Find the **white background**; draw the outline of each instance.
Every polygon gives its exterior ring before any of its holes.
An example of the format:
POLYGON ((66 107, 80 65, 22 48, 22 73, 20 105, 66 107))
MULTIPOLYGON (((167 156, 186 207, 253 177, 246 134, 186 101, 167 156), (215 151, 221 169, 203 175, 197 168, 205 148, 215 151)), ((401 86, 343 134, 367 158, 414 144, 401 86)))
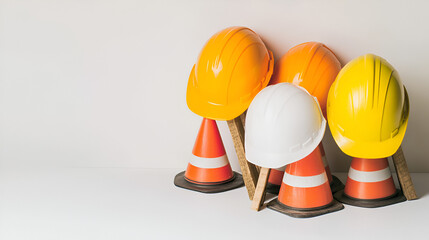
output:
MULTIPOLYGON (((259 34, 278 59, 292 47, 305 41, 321 41, 333 50, 343 64, 362 54, 374 53, 384 57, 397 69, 408 90, 411 104, 410 120, 403 146, 411 172, 429 172, 428 116, 429 24, 428 1, 259 1, 239 0, 221 1, 67 0, 36 1, 0 0, 0 240, 69 240, 150 239, 252 239, 288 237, 299 239, 421 239, 428 235, 427 221, 429 201, 427 185, 429 174, 412 174, 419 199, 376 209, 359 208, 347 205, 342 211, 310 219, 294 219, 267 209, 260 212, 251 211, 245 188, 217 194, 202 194, 175 187, 172 182, 175 174, 185 169, 202 119, 187 109, 185 97, 189 73, 204 43, 216 32, 229 26, 239 25, 249 27, 259 34)), ((332 171, 347 171, 350 159, 340 152, 328 131, 324 140, 332 171)), ((226 123, 218 122, 233 168, 238 171, 238 165, 226 123)), ((344 181, 347 174, 337 174, 344 181)))
MULTIPOLYGON (((187 109, 185 98, 189 73, 204 43, 216 32, 228 26, 240 25, 249 27, 259 34, 278 59, 293 46, 306 41, 321 41, 333 50, 343 64, 362 54, 373 53, 386 58, 398 71, 408 90, 411 106, 410 121, 403 145, 411 172, 429 172, 428 118, 429 88, 428 73, 429 15, 427 11, 429 4, 425 1, 198 1, 146 1, 136 0, 38 1, 0 0, 0 168, 5 169, 15 167, 119 167, 146 168, 185 168, 194 143, 201 119, 187 109)), ((328 133, 324 139, 331 168, 335 171, 348 171, 349 159, 341 153, 328 133)), ((225 122, 218 122, 233 167, 237 169, 232 143, 225 122)))

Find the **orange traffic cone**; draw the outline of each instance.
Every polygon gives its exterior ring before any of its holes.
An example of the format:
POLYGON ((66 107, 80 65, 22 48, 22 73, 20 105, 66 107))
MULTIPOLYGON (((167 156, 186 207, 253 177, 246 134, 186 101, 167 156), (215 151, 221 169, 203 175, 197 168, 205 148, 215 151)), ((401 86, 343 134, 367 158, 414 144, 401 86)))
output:
POLYGON ((243 180, 240 174, 233 172, 229 163, 223 144, 217 125, 215 120, 204 118, 201 125, 192 153, 192 156, 187 168, 186 172, 182 172, 176 175, 174 182, 176 186, 196 191, 207 193, 213 193, 226 191, 243 186, 244 184, 243 180))
POLYGON ((284 175, 278 198, 268 203, 268 207, 275 210, 293 217, 298 217, 303 218, 308 217, 312 217, 340 210, 344 208, 342 204, 333 199, 328 179, 322 160, 320 148, 316 148, 310 155, 299 161, 287 165, 284 175))
POLYGON ((266 191, 273 194, 278 195, 282 181, 284 173, 286 166, 283 166, 285 167, 275 169, 271 169, 270 172, 266 188, 266 191))
POLYGON ((325 169, 328 179, 331 189, 332 193, 334 193, 342 189, 344 189, 344 184, 335 176, 331 174, 330 168, 328 163, 326 157, 324 149, 322 142, 321 142, 318 147, 320 149, 322 156, 322 158, 325 169))
POLYGON ((344 203, 356 206, 367 207, 371 208, 384 206, 400 202, 407 200, 400 191, 396 189, 394 183, 389 167, 387 158, 373 159, 353 158, 349 171, 348 176, 344 190, 340 191, 335 194, 336 199, 344 203))

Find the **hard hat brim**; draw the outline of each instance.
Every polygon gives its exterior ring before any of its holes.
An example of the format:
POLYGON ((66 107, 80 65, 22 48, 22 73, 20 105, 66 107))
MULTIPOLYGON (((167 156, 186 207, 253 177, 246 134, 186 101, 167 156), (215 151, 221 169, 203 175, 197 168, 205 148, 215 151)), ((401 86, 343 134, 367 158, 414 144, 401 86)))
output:
POLYGON ((250 146, 249 143, 245 142, 246 157, 248 161, 259 166, 269 168, 279 168, 291 163, 298 161, 304 158, 313 152, 323 139, 326 127, 326 120, 322 117, 322 124, 320 129, 317 135, 312 142, 301 149, 297 151, 290 153, 292 152, 275 153, 271 152, 264 152, 259 150, 258 146, 250 146))
POLYGON ((404 86, 405 97, 404 102, 404 118, 403 123, 399 129, 397 134, 393 137, 387 140, 379 142, 365 142, 361 141, 357 142, 350 139, 341 134, 341 130, 337 127, 329 125, 334 139, 337 144, 344 153, 352 157, 373 159, 378 158, 382 158, 392 156, 398 149, 401 145, 405 134, 408 122, 409 114, 409 101, 407 92, 404 86))
MULTIPOLYGON (((254 96, 252 96, 246 99, 236 103, 225 105, 221 105, 208 101, 206 96, 198 90, 198 88, 193 84, 195 80, 195 65, 194 65, 190 74, 187 87, 186 101, 189 109, 196 114, 202 117, 211 119, 216 120, 225 120, 223 121, 231 120, 239 116, 246 111, 252 101, 254 96)), ((269 66, 265 78, 262 82, 261 89, 265 88, 268 84, 270 80, 273 70, 274 60, 272 52, 268 50, 270 58, 268 66, 269 66)))
POLYGON ((215 120, 230 120, 235 118, 242 114, 246 110, 250 104, 252 99, 235 104, 221 105, 209 102, 206 98, 197 88, 193 87, 192 81, 195 79, 194 70, 193 70, 189 79, 189 83, 188 83, 186 100, 189 109, 196 114, 202 117, 215 120))
MULTIPOLYGON (((333 137, 340 148, 344 153, 352 157, 372 159, 379 158, 383 158, 391 156, 397 151, 401 144, 405 133, 405 128, 402 128, 395 137, 385 141, 379 142, 356 142, 339 134, 333 134, 333 137)), ((335 131, 338 132, 338 130, 335 131)))

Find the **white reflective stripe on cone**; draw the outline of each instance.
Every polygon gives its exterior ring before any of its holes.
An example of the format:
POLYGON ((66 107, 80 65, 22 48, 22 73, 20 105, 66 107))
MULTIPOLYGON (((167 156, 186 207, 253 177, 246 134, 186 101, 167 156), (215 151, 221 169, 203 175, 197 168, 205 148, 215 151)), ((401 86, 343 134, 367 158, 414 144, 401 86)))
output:
POLYGON ((284 175, 283 179, 283 183, 293 187, 307 188, 312 187, 316 187, 321 185, 327 182, 328 180, 326 173, 325 171, 321 174, 313 176, 297 176, 291 175, 285 172, 284 175))
POLYGON ((349 178, 356 181, 361 182, 378 182, 383 181, 390 178, 391 177, 391 173, 389 167, 387 167, 384 169, 376 171, 371 171, 369 172, 356 170, 350 167, 348 175, 349 178))
POLYGON ((284 172, 286 168, 286 164, 285 166, 279 168, 275 168, 275 170, 281 171, 284 172))
POLYGON ((201 168, 211 169, 214 168, 219 168, 225 166, 229 164, 226 154, 220 157, 212 158, 205 158, 196 156, 192 154, 192 156, 189 162, 191 164, 196 167, 201 168))
POLYGON ((325 169, 328 165, 327 160, 325 154, 323 157, 322 155, 322 159, 325 169))

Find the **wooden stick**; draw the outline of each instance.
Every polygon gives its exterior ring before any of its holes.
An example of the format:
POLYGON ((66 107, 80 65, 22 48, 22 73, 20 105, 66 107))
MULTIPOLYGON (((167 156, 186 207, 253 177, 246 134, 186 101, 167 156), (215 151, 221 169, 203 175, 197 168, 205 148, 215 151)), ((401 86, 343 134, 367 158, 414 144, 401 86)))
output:
POLYGON ((407 200, 412 200, 417 199, 417 195, 408 169, 404 154, 402 150, 402 147, 400 146, 396 153, 392 156, 393 161, 395 168, 400 184, 402 190, 407 200))
POLYGON ((247 110, 244 112, 239 116, 241 120, 244 130, 245 128, 245 121, 247 113, 247 110))
POLYGON ((252 163, 248 162, 245 156, 244 141, 244 129, 241 118, 240 116, 232 120, 227 121, 232 137, 237 155, 243 178, 248 194, 250 200, 254 199, 253 198, 257 182, 258 175, 259 173, 257 168, 252 163))
MULTIPOLYGON (((243 127, 245 133, 245 122, 247 111, 247 110, 244 112, 239 116, 241 120, 243 127)), ((254 165, 258 173, 260 172, 260 166, 256 165, 254 165)))
POLYGON ((251 207, 251 209, 258 211, 260 210, 265 200, 265 191, 270 171, 270 168, 265 168, 261 167, 260 169, 261 169, 258 180, 256 188, 251 207))

